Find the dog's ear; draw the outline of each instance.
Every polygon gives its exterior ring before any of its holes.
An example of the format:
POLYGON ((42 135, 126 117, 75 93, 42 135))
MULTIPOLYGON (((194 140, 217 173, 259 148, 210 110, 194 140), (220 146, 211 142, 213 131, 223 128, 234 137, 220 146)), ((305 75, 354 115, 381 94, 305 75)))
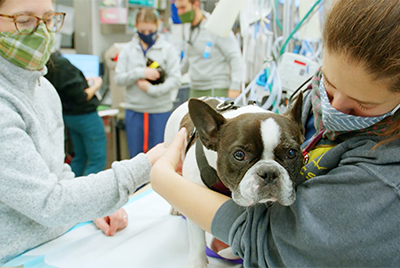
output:
POLYGON ((212 108, 205 102, 195 98, 190 98, 188 104, 189 110, 189 114, 194 125, 204 146, 208 149, 216 151, 218 146, 218 133, 221 126, 227 121, 222 115, 212 108))
POLYGON ((284 114, 284 115, 288 117, 299 125, 303 135, 304 135, 304 129, 302 121, 302 114, 303 98, 303 94, 301 90, 296 97, 294 102, 290 107, 284 114))

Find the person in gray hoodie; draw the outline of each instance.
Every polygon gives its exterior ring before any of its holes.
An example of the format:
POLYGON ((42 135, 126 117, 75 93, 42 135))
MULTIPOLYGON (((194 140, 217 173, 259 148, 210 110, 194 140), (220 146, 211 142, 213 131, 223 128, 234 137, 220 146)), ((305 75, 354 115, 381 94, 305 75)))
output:
POLYGON ((400 47, 398 43, 400 36, 400 0, 337 0, 326 20, 323 36, 325 51, 321 70, 317 72, 304 95, 303 124, 306 129, 306 142, 302 145, 308 160, 299 175, 304 181, 297 185, 297 198, 294 204, 285 207, 277 203, 270 206, 264 203, 249 207, 240 207, 229 198, 188 181, 174 171, 179 163, 185 131, 179 133, 165 155, 154 165, 150 176, 153 189, 165 198, 176 209, 217 238, 231 246, 233 253, 242 258, 244 267, 399 267, 400 261, 400 174, 400 47))
POLYGON ((146 154, 141 154, 132 159, 113 163, 111 169, 85 177, 76 178, 69 165, 64 164, 64 128, 60 98, 52 85, 43 76, 47 73, 46 63, 50 56, 53 40, 53 33, 61 28, 65 13, 54 13, 51 0, 34 1, 30 0, 0 0, 0 186, 0 265, 27 250, 60 236, 77 223, 95 219, 95 224, 107 235, 112 235, 119 229, 126 228, 128 221, 127 214, 121 207, 127 202, 129 197, 137 188, 148 181, 151 166, 165 149, 163 145, 157 146, 146 154))
POLYGON ((189 73, 190 83, 190 88, 189 97, 197 97, 206 96, 236 98, 240 93, 240 87, 243 80, 244 64, 241 54, 240 46, 231 30, 227 37, 221 37, 214 34, 205 28, 209 14, 201 9, 199 0, 176 0, 175 5, 180 19, 182 23, 190 23, 191 27, 189 36, 185 37, 185 53, 181 67, 181 74, 189 73))
POLYGON ((142 8, 137 15, 136 22, 137 34, 135 34, 130 42, 123 48, 119 54, 114 77, 115 83, 121 86, 126 86, 125 99, 126 110, 125 113, 125 127, 130 157, 133 157, 139 153, 144 152, 163 141, 164 135, 164 128, 173 108, 173 104, 176 98, 180 85, 180 80, 181 74, 179 68, 179 60, 178 51, 168 42, 162 39, 157 33, 158 23, 158 19, 153 10, 149 8, 142 8))

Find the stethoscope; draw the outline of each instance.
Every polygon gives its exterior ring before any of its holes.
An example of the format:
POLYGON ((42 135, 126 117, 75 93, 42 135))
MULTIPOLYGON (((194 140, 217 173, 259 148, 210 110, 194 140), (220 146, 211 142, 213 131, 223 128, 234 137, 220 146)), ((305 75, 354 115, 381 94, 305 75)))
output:
POLYGON ((189 37, 189 38, 186 42, 190 45, 194 44, 193 43, 192 40, 192 36, 194 31, 198 31, 197 32, 196 36, 193 36, 193 41, 197 39, 200 33, 200 28, 199 30, 200 24, 197 25, 193 27, 191 26, 189 37))

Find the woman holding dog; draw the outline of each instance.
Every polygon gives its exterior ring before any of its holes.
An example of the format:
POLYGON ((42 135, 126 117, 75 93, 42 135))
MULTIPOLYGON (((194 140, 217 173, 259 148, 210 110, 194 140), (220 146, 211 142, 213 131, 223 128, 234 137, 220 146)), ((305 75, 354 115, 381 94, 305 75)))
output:
POLYGON ((0 0, 0 177, 0 266, 20 253, 60 236, 77 223, 95 219, 95 224, 107 235, 114 235, 116 231, 127 227, 128 219, 125 210, 121 208, 136 189, 148 181, 151 166, 165 150, 161 144, 146 154, 141 154, 132 159, 114 163, 111 169, 85 177, 76 178, 69 165, 64 164, 64 126, 62 116, 61 102, 55 89, 43 76, 47 71, 45 64, 49 59, 55 32, 61 28, 65 14, 53 11, 52 0, 33 1, 29 0, 0 0))
POLYGON ((323 35, 325 51, 322 68, 313 78, 308 90, 304 91, 303 120, 304 127, 310 119, 314 122, 313 127, 306 129, 306 137, 313 136, 303 144, 308 161, 300 173, 304 181, 297 186, 297 200, 290 206, 260 204, 246 208, 238 206, 229 198, 185 180, 177 173, 185 130, 181 130, 166 153, 154 166, 151 173, 152 187, 177 209, 204 229, 231 246, 234 253, 242 258, 246 267, 398 267, 400 260, 400 239, 398 227, 400 223, 400 60, 400 0, 338 0, 327 17, 323 35))

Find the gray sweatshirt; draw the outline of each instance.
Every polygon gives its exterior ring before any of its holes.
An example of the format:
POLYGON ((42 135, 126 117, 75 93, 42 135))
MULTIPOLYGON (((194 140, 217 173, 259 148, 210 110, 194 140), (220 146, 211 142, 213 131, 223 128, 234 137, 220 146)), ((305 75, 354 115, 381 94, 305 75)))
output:
POLYGON ((121 51, 118 58, 114 79, 116 84, 122 86, 126 86, 125 99, 126 108, 137 112, 146 113, 163 113, 171 111, 180 86, 180 77, 181 77, 178 52, 170 43, 158 38, 153 46, 148 49, 145 56, 139 43, 139 39, 136 34, 132 39, 121 51), (150 85, 147 92, 142 91, 137 84, 137 79, 145 79, 145 69, 148 58, 159 63, 160 67, 166 72, 166 79, 164 83, 156 85, 150 85))
MULTIPOLYGON (((192 89, 200 90, 219 89, 225 89, 240 90, 240 84, 243 80, 244 74, 243 68, 244 64, 241 54, 240 46, 237 41, 232 30, 227 37, 220 37, 213 34, 204 27, 208 19, 204 19, 199 26, 193 29, 191 35, 186 37, 186 45, 185 56, 181 68, 181 74, 189 73, 190 81, 192 89), (205 52, 210 52, 208 59, 203 56, 205 52), (206 46, 210 41, 211 47, 206 46)), ((210 15, 204 11, 206 18, 210 15)))
POLYGON ((64 233, 76 223, 90 220, 112 214, 127 202, 130 194, 139 186, 148 181, 151 165, 146 156, 142 154, 133 159, 112 163, 112 169, 91 176, 75 178, 68 165, 64 163, 64 128, 62 117, 61 103, 57 93, 51 84, 42 76, 48 71, 45 67, 43 71, 28 71, 14 65, 0 56, 0 195, 0 265, 27 250, 57 237, 64 233))
MULTIPOLYGON (((214 217, 211 228, 214 235, 232 246, 235 253, 244 259, 244 267, 400 267, 400 140, 372 149, 380 139, 379 137, 365 137, 352 138, 338 144, 314 161, 309 161, 302 173, 310 179, 298 186, 296 203, 288 207, 275 204, 268 208, 265 204, 247 208, 240 207, 230 200, 223 204, 214 217)), ((307 95, 305 108, 310 108, 310 99, 307 95)), ((309 110, 303 111, 307 118, 309 110)), ((324 146, 330 145, 323 139, 324 146)))

